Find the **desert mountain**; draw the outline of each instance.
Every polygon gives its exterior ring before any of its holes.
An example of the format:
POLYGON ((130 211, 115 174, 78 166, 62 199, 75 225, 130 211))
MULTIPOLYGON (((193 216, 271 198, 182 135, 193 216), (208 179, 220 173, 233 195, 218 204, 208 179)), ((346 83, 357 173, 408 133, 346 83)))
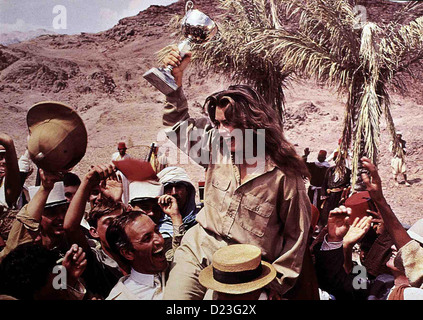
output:
MULTIPOLYGON (((152 6, 135 16, 122 19, 115 27, 100 33, 82 33, 78 35, 45 35, 23 42, 0 47, 0 130, 11 135, 20 154, 24 152, 27 133, 26 112, 35 103, 46 100, 61 101, 73 107, 83 119, 89 134, 88 149, 85 157, 73 170, 82 176, 92 164, 108 162, 119 141, 126 141, 131 155, 144 158, 151 143, 159 140, 158 133, 163 128, 161 118, 164 96, 150 85, 142 76, 147 70, 156 65, 156 52, 164 46, 177 41, 175 30, 170 21, 177 15, 183 16, 185 4, 183 0, 168 6, 152 6)), ((423 112, 421 78, 403 77, 410 89, 407 94, 396 92, 392 94, 392 111, 397 129, 401 130, 407 142, 407 162, 411 187, 394 186, 389 169, 391 156, 388 151, 389 142, 384 122, 382 124, 380 170, 384 183, 386 197, 402 221, 410 224, 420 218, 423 211, 422 154, 423 112)), ((335 149, 341 132, 344 113, 344 97, 321 85, 317 85, 311 80, 303 80, 289 83, 286 91, 287 99, 286 103, 287 115, 285 130, 287 137, 296 145, 298 153, 302 154, 305 147, 310 147, 312 152, 308 161, 314 160, 319 149, 326 149, 330 153, 335 149)), ((184 85, 192 116, 200 116, 202 103, 210 93, 225 88, 229 82, 221 75, 204 76, 204 71, 191 67, 187 72, 184 85)), ((361 1, 368 10, 368 19, 384 24, 402 4, 392 3, 388 1, 361 1)), ((218 22, 220 11, 217 0, 196 0, 196 7, 211 16, 218 22)), ((203 169, 190 163, 181 165, 189 169, 194 182, 203 179, 203 169)))
POLYGON ((37 30, 26 31, 28 32, 15 31, 7 33, 1 33, 0 36, 0 44, 6 46, 11 44, 18 43, 32 39, 42 35, 49 34, 53 34, 55 33, 45 29, 35 29, 37 30))

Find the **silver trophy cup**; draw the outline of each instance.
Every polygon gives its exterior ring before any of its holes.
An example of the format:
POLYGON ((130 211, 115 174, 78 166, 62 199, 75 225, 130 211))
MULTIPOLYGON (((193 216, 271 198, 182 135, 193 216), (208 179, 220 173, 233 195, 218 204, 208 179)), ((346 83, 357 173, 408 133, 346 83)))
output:
MULTIPOLYGON (((207 15, 196 9, 192 9, 193 5, 192 1, 187 1, 186 14, 182 21, 182 32, 186 39, 180 43, 179 42, 178 48, 180 52, 180 56, 183 58, 187 52, 191 50, 192 44, 202 44, 213 38, 216 34, 218 29, 214 21, 210 19, 207 15)), ((156 88, 164 94, 168 95, 177 90, 178 88, 174 78, 171 74, 173 67, 169 65, 164 68, 152 68, 142 76, 156 88)))

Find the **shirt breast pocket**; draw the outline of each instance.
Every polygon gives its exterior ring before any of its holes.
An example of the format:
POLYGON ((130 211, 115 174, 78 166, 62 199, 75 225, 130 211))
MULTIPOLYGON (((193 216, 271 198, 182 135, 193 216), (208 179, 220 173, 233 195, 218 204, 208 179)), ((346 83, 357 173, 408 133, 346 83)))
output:
POLYGON ((231 181, 227 178, 214 178, 211 182, 211 186, 207 190, 205 194, 205 202, 214 208, 219 211, 224 210, 226 201, 229 196, 228 191, 231 181))
POLYGON ((240 209, 238 214, 240 225, 242 228, 255 235, 259 237, 263 237, 269 221, 270 217, 274 210, 274 205, 262 199, 250 194, 245 194, 242 199, 240 209))

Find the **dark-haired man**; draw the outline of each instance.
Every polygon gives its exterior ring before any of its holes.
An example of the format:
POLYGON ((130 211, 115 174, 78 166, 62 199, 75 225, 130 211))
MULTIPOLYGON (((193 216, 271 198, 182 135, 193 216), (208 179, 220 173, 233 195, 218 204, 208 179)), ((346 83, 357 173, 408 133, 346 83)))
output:
MULTIPOLYGON (((181 240, 187 230, 188 230, 196 224, 196 218, 197 214, 201 208, 201 206, 196 204, 196 192, 193 184, 186 171, 180 167, 168 167, 158 173, 157 175, 164 187, 164 193, 175 198, 181 215, 183 224, 181 225, 175 225, 169 216, 165 215, 159 222, 160 231, 165 240, 165 246, 167 253, 171 248, 172 243, 178 236, 181 240)), ((172 258, 168 260, 173 260, 173 253, 172 258)), ((176 250, 174 247, 172 252, 176 250)))
POLYGON ((85 255, 82 249, 76 245, 72 245, 70 249, 65 253, 63 259, 59 259, 60 255, 57 251, 48 249, 40 244, 30 243, 25 243, 12 250, 8 256, 4 259, 0 265, 0 300, 82 300, 86 292, 85 288, 79 280, 80 276, 84 271, 86 266, 86 262, 85 255), (57 263, 61 260, 61 267, 66 268, 65 279, 60 279, 63 281, 57 281, 55 277, 60 276, 62 272, 57 263))
POLYGON ((23 207, 17 215, 10 231, 9 236, 6 242, 6 246, 0 253, 0 261, 12 250, 21 244, 29 242, 37 242, 50 249, 56 248, 63 252, 67 250, 67 243, 63 226, 64 216, 69 205, 64 196, 64 188, 59 175, 45 172, 40 168, 41 185, 38 187, 30 187, 29 191, 31 198, 28 204, 23 207))
POLYGON ((91 170, 85 175, 69 207, 64 223, 64 228, 69 239, 80 246, 85 250, 88 262, 86 271, 83 276, 87 284, 87 288, 93 293, 105 298, 121 276, 125 274, 128 270, 126 264, 119 260, 116 256, 111 253, 109 246, 106 240, 106 231, 110 223, 117 217, 125 212, 125 206, 120 202, 121 184, 117 179, 115 172, 115 168, 112 164, 92 166, 91 170), (98 188, 102 184, 98 198, 88 215, 89 235, 97 241, 89 241, 80 224, 83 218, 85 211, 85 205, 91 194, 93 189, 98 188), (114 192, 113 189, 119 189, 114 192))
POLYGON ((160 233, 157 225, 146 215, 140 211, 133 211, 114 220, 107 230, 106 234, 107 240, 113 252, 119 255, 129 263, 131 267, 131 273, 124 277, 122 277, 110 293, 107 300, 162 300, 165 280, 165 272, 168 266, 164 249, 164 239, 160 233))
POLYGON ((81 181, 79 177, 75 174, 71 172, 68 172, 64 174, 63 181, 65 190, 65 197, 69 203, 71 202, 77 190, 81 183, 81 181))

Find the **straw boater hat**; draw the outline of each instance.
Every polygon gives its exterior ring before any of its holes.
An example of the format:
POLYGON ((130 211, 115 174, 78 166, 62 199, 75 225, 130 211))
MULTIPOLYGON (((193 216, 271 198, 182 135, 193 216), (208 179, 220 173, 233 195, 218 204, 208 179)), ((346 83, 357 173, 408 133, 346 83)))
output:
POLYGON ((230 294, 242 294, 254 291, 263 287, 270 283, 276 276, 276 271, 272 265, 266 262, 261 260, 261 251, 257 246, 246 244, 235 244, 220 249, 213 254, 213 263, 200 272, 199 279, 200 283, 205 287, 215 291, 230 294))
POLYGON ((76 112, 68 106, 59 102, 47 101, 35 104, 28 112, 27 117, 27 123, 29 131, 28 148, 29 153, 32 160, 36 165, 44 170, 52 172, 63 171, 70 169, 74 166, 82 159, 85 154, 87 145, 87 132, 82 120, 76 112))

